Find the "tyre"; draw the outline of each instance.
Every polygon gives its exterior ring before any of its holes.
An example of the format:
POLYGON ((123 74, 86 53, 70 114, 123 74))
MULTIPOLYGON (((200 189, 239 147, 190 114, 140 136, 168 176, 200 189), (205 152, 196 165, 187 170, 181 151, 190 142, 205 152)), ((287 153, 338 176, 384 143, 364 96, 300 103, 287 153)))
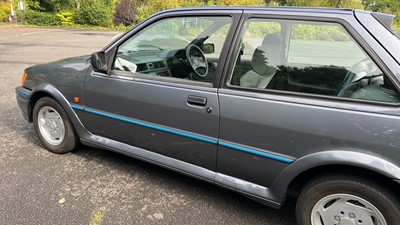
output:
POLYGON ((52 98, 48 97, 43 97, 37 101, 34 107, 33 112, 33 120, 34 128, 40 140, 49 151, 51 152, 60 154, 69 152, 75 149, 79 146, 79 140, 75 130, 68 116, 62 107, 57 101, 52 98))
POLYGON ((383 186, 377 184, 370 180, 357 177, 336 175, 338 176, 327 176, 318 178, 311 181, 303 188, 297 201, 296 212, 297 223, 300 225, 392 225, 400 225, 400 209, 399 198, 383 186))

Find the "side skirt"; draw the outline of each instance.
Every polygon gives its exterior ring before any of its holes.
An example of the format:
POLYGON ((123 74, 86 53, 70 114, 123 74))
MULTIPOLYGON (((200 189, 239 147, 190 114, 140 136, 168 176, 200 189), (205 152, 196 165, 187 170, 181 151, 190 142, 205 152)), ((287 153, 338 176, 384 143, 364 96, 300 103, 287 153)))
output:
POLYGON ((145 161, 175 171, 182 173, 189 176, 197 178, 237 192, 249 198, 266 205, 277 209, 281 207, 281 203, 274 201, 273 194, 268 188, 230 176, 206 169, 195 165, 146 150, 129 145, 113 140, 95 135, 91 135, 87 138, 81 138, 81 142, 86 145, 112 151, 145 161))

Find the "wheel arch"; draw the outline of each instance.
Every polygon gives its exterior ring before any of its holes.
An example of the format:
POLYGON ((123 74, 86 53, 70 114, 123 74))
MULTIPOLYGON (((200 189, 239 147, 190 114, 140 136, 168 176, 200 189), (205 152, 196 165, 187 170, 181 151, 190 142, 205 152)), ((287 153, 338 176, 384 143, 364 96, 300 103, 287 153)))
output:
POLYGON ((276 200, 283 203, 287 194, 292 195, 296 195, 302 185, 315 177, 326 174, 349 173, 356 174, 368 178, 376 179, 379 182, 388 182, 391 184, 389 188, 400 188, 400 184, 394 180, 400 180, 400 167, 390 162, 390 160, 385 158, 359 151, 329 151, 316 153, 300 158, 294 162, 282 172, 279 175, 271 187, 271 191, 275 194, 276 200))
POLYGON ((33 109, 36 104, 38 100, 44 97, 48 97, 55 98, 48 93, 44 91, 36 91, 31 95, 29 104, 28 109, 28 116, 29 122, 33 122, 33 109))
POLYGON ((90 135, 90 133, 86 130, 75 112, 68 101, 65 97, 57 88, 50 84, 46 83, 47 84, 41 84, 34 88, 30 97, 30 102, 28 108, 28 116, 29 122, 33 122, 33 109, 38 100, 44 97, 50 97, 56 100, 60 104, 67 114, 72 123, 75 130, 80 138, 90 135))
POLYGON ((386 176, 381 173, 362 167, 355 166, 351 165, 335 164, 325 165, 315 167, 305 171, 297 176, 289 183, 288 188, 288 193, 296 196, 301 190, 303 185, 313 179, 320 176, 336 174, 344 174, 342 175, 348 174, 351 170, 351 174, 365 178, 371 180, 375 182, 388 184, 388 189, 394 191, 400 189, 400 184, 395 181, 395 180, 390 178, 386 176))

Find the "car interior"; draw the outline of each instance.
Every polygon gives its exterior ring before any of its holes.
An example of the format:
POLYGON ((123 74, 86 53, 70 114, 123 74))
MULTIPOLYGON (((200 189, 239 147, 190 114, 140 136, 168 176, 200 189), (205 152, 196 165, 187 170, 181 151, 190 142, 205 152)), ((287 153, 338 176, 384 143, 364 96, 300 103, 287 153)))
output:
MULTIPOLYGON (((297 22, 290 22, 286 21, 279 22, 280 32, 268 33, 262 38, 258 38, 262 42, 254 50, 251 59, 244 59, 242 56, 246 47, 250 45, 243 40, 238 54, 237 61, 230 81, 230 85, 257 89, 264 89, 329 96, 387 102, 399 102, 398 92, 387 77, 359 46, 354 46, 352 51, 359 51, 358 56, 364 58, 352 65, 344 64, 339 61, 335 62, 335 57, 340 58, 341 55, 337 56, 333 55, 338 53, 343 54, 344 59, 348 51, 340 51, 329 54, 329 48, 321 48, 321 51, 326 50, 325 59, 332 58, 332 63, 321 63, 317 56, 309 58, 307 63, 302 62, 290 61, 290 51, 295 51, 295 46, 291 46, 293 39, 294 28, 297 22)), ((312 48, 318 48, 324 44, 334 44, 339 41, 329 41, 309 40, 314 42, 312 48)), ((348 34, 347 42, 355 42, 348 34)), ((348 33, 343 29, 342 33, 348 33)), ((304 53, 309 50, 303 49, 304 53)), ((320 26, 317 22, 315 26, 320 26)), ((307 55, 306 52, 301 55, 307 55)), ((355 56, 352 60, 357 59, 355 56)))
POLYGON ((199 33, 196 37, 180 36, 176 34, 166 35, 160 35, 159 32, 155 34, 145 31, 120 46, 114 63, 113 70, 129 72, 128 76, 134 73, 144 74, 152 76, 185 79, 211 83, 215 75, 221 49, 231 22, 231 18, 209 18, 209 21, 205 21, 196 20, 197 23, 206 23, 205 27, 197 26, 193 28, 190 20, 182 20, 183 28, 188 30, 196 28, 199 33), (216 40, 217 44, 210 41, 211 39, 216 40))
MULTIPOLYGON (((237 87, 259 90, 272 90, 356 99, 389 102, 399 102, 399 94, 390 81, 341 25, 317 22, 266 20, 255 19, 253 29, 251 21, 242 37, 235 64, 229 83, 230 87, 237 87), (326 32, 325 37, 309 37, 307 32, 311 33, 326 32)), ((211 83, 215 76, 221 50, 230 25, 230 19, 214 19, 204 22, 205 26, 199 28, 196 21, 196 29, 201 31, 197 36, 190 38, 174 34, 170 35, 157 33, 149 35, 144 32, 132 38, 122 45, 118 50, 113 69, 127 72, 144 74, 152 76, 184 79, 211 83)), ((191 29, 194 24, 185 18, 182 23, 183 29, 191 29)))

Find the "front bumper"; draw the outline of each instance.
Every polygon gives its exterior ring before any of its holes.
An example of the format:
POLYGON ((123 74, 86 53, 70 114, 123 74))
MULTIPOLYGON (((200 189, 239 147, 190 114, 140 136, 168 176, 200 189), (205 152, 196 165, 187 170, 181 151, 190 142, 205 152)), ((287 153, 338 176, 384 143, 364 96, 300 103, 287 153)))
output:
POLYGON ((15 91, 17 95, 16 97, 17 99, 18 104, 22 112, 23 116, 28 122, 32 122, 29 115, 31 111, 30 96, 32 92, 29 90, 21 86, 18 86, 15 91))

